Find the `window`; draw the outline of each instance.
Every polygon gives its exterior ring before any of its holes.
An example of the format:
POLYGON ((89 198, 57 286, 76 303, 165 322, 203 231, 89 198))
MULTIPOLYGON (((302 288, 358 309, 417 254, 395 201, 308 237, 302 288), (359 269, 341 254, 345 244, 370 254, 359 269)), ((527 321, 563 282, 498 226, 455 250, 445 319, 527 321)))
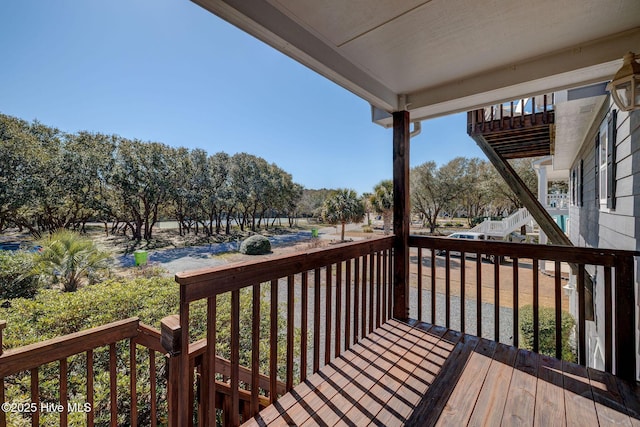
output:
POLYGON ((596 175, 597 179, 596 184, 596 194, 599 195, 599 204, 600 208, 615 209, 616 195, 615 196, 616 188, 616 134, 617 110, 613 109, 600 126, 598 135, 596 139, 596 175))
POLYGON ((606 205, 607 201, 607 150, 608 146, 607 133, 607 122, 605 121, 600 125, 599 135, 598 161, 599 168, 598 172, 599 180, 599 185, 598 192, 600 199, 600 205, 606 205))

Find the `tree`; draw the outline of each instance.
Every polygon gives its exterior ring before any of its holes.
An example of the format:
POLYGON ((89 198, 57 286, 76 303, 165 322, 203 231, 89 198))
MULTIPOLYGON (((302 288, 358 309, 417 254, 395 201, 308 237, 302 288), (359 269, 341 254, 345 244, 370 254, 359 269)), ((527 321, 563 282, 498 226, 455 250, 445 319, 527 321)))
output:
MULTIPOLYGON (((495 168, 491 167, 487 176, 487 184, 490 190, 491 209, 493 214, 498 215, 511 212, 519 208, 524 207, 522 203, 495 168)), ((535 196, 537 193, 537 177, 532 165, 532 159, 517 159, 508 161, 520 178, 535 196)))
POLYGON ((175 175, 175 170, 171 164, 172 148, 159 143, 144 143, 140 141, 122 139, 118 145, 113 173, 111 179, 111 184, 115 190, 114 194, 117 198, 113 203, 120 204, 125 216, 123 219, 132 230, 134 239, 139 240, 144 239, 149 241, 152 237, 152 230, 158 219, 159 208, 169 200, 169 190, 172 186, 175 175))
POLYGON ((92 240, 88 238, 84 238, 75 232, 62 229, 49 235, 40 241, 42 248, 35 261, 36 265, 36 270, 52 279, 54 284, 60 282, 65 292, 75 292, 79 286, 87 281, 95 280, 99 272, 107 268, 108 264, 109 254, 105 252, 100 251, 92 240))
POLYGON ((345 227, 348 222, 358 222, 364 217, 364 207, 362 202, 354 190, 346 189, 338 189, 333 195, 326 199, 323 205, 322 216, 323 220, 331 224, 341 224, 341 241, 344 241, 345 227))
POLYGON ((458 157, 439 168, 434 162, 428 162, 411 169, 411 193, 412 207, 417 213, 421 214, 433 233, 437 225, 437 217, 446 209, 453 209, 457 208, 456 202, 460 197, 464 189, 464 177, 468 159, 458 157))
POLYGON ((472 219, 481 215, 482 211, 487 206, 491 204, 491 184, 488 178, 490 173, 490 169, 494 169, 491 164, 478 158, 471 158, 468 162, 465 174, 463 178, 464 183, 461 195, 462 203, 467 215, 468 224, 472 226, 472 219))
POLYGON ((371 204, 377 213, 381 214, 383 218, 384 230, 384 234, 386 235, 390 234, 392 217, 393 217, 393 180, 383 180, 374 187, 374 191, 370 198, 371 204))

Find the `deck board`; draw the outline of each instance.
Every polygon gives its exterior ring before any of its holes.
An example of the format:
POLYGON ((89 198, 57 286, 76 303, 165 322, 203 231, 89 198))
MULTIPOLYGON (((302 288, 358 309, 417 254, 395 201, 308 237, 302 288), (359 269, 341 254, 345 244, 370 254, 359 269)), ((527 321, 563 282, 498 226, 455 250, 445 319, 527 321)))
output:
POLYGON ((502 344, 419 322, 407 324, 391 319, 371 334, 306 380, 247 422, 245 426, 401 426, 405 425, 424 426, 472 426, 495 425, 578 426, 640 425, 640 388, 637 383, 625 382, 605 373, 502 344))

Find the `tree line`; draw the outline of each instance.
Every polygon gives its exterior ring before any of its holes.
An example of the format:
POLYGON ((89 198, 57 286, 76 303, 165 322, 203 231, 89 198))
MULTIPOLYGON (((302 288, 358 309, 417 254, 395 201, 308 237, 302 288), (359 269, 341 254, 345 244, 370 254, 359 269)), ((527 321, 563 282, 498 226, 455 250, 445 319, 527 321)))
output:
MULTIPOLYGON (((437 218, 446 215, 467 217, 470 226, 473 219, 479 217, 501 217, 509 214, 523 205, 490 162, 477 158, 458 157, 441 166, 432 161, 424 163, 411 169, 410 174, 412 212, 421 218, 433 233, 437 225, 437 218)), ((511 165, 533 194, 537 194, 537 177, 532 165, 532 159, 517 159, 509 161, 511 165)), ((566 183, 553 183, 553 188, 566 191, 566 183)))
POLYGON ((121 231, 135 239, 152 239, 154 226, 161 220, 173 219, 178 222, 180 233, 229 233, 233 222, 243 230, 270 226, 269 218, 283 217, 295 218, 298 201, 302 195, 302 186, 293 182, 292 176, 274 164, 254 155, 239 153, 231 156, 223 152, 210 155, 201 149, 174 148, 161 143, 127 139, 119 136, 88 132, 66 133, 37 121, 31 122, 0 114, 0 232, 12 226, 36 235, 63 228, 83 230, 88 222, 102 222, 109 232, 121 231))

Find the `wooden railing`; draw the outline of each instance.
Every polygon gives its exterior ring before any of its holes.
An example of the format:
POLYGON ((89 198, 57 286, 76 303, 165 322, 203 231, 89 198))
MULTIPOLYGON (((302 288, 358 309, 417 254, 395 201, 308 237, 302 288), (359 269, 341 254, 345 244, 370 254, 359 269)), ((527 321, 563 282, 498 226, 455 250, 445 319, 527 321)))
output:
POLYGON ((144 424, 156 426, 159 420, 157 386, 164 379, 156 373, 156 355, 165 352, 160 344, 160 332, 139 322, 137 318, 131 318, 91 329, 2 352, 0 346, 0 401, 3 405, 0 414, 0 426, 4 426, 13 419, 12 425, 23 425, 17 418, 30 419, 31 426, 39 426, 42 418, 54 416, 59 417, 59 426, 68 426, 70 413, 81 412, 86 413, 84 425, 105 424, 106 420, 96 421, 97 415, 104 416, 112 427, 119 425, 118 416, 126 415, 126 425, 138 426, 140 408, 145 410, 144 424), (6 399, 7 387, 18 387, 25 382, 29 384, 30 400, 10 401, 6 399), (109 396, 107 401, 96 400, 96 390, 97 380, 104 371, 108 372, 107 392, 101 391, 100 396, 109 396), (119 409, 118 378, 127 377, 129 385, 126 394, 126 405, 119 409), (52 379, 59 384, 58 396, 42 396, 41 381, 51 383, 52 379), (138 353, 139 348, 147 349, 148 372, 140 373, 142 354, 138 353), (139 378, 149 390, 149 394, 141 405, 138 392, 139 378), (121 358, 128 349, 128 360, 121 358), (84 389, 76 389, 79 381, 84 389), (83 374, 84 378, 80 382, 78 377, 83 374), (52 369, 58 374, 51 374, 52 369), (49 375, 56 375, 55 380, 49 375), (126 414, 118 413, 125 410, 126 414))
POLYGON ((538 352, 540 340, 540 309, 544 305, 554 308, 555 356, 561 359, 563 334, 562 325, 562 310, 567 301, 563 296, 563 285, 570 272, 574 275, 577 293, 577 344, 578 362, 583 365, 587 364, 586 343, 586 310, 587 274, 599 288, 598 303, 604 313, 597 328, 604 331, 604 369, 621 377, 636 380, 636 371, 634 273, 633 269, 635 252, 628 251, 560 246, 507 243, 500 242, 411 236, 409 240, 415 262, 415 306, 412 310, 411 317, 448 327, 518 346, 519 342, 519 312, 525 297, 533 307, 533 351, 538 352), (512 330, 505 332, 499 327, 507 320, 512 330), (512 314, 506 319, 503 310, 506 306, 512 314), (487 330, 487 322, 492 323, 492 332, 487 330), (509 261, 500 265, 508 257, 509 261), (567 271, 563 275, 563 265, 567 271))
POLYGON ((177 275, 176 279, 180 285, 180 316, 164 318, 162 328, 163 344, 170 354, 169 403, 172 425, 187 426, 194 425, 215 426, 217 416, 221 416, 225 425, 238 425, 257 413, 264 404, 275 402, 279 395, 288 391, 367 335, 391 316, 392 236, 323 249, 177 275), (200 301, 206 301, 207 318, 206 339, 195 342, 189 331, 190 309, 200 301), (228 344, 229 358, 224 375, 209 375, 219 371, 220 357, 218 353, 228 344), (224 321, 229 323, 229 342, 221 343, 216 335, 221 332, 216 326, 224 321), (222 312, 217 305, 224 298, 230 298, 230 312, 222 312), (242 371, 241 359, 250 360, 250 370, 242 371), (222 399, 214 398, 221 387, 229 397, 222 399), (244 297, 250 297, 248 307, 240 305, 241 291, 244 297), (263 350, 269 356, 261 362, 261 338, 263 350), (241 336, 247 347, 240 349, 241 336), (280 308, 280 297, 287 301, 280 308))
POLYGON ((546 94, 540 96, 532 97, 490 106, 469 112, 468 123, 468 133, 471 134, 502 130, 507 129, 516 129, 524 127, 528 125, 545 124, 549 123, 553 121, 554 102, 554 94, 546 94))

